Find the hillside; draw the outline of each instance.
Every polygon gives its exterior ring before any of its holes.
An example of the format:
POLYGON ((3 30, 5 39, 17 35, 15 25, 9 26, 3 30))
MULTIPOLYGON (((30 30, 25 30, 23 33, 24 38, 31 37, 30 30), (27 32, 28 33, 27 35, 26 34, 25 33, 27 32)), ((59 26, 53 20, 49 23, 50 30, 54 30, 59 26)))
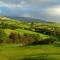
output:
MULTIPOLYGON (((55 41, 57 39, 59 40, 59 35, 60 35, 60 24, 53 24, 52 23, 50 24, 50 23, 44 23, 44 22, 40 22, 40 23, 34 22, 33 20, 32 22, 19 21, 19 20, 12 19, 7 17, 0 17, 0 30, 3 34, 6 33, 6 37, 5 36, 3 36, 3 39, 4 39, 4 37, 5 37, 6 39, 9 39, 8 41, 11 39, 12 39, 13 42, 15 42, 15 41, 20 41, 20 39, 22 39, 23 42, 22 42, 23 43, 24 41, 26 41, 25 43, 27 43, 27 41, 30 41, 28 42, 29 45, 29 42, 30 42, 31 45, 34 41, 35 43, 39 44, 39 41, 40 43, 42 42, 43 43, 46 44, 46 43, 49 43, 49 42, 52 43, 52 41, 55 41), (47 41, 47 42, 44 42, 47 41), (10 33, 8 34, 8 33, 10 33), (12 36, 10 37, 10 36, 12 36), (40 42, 40 41, 42 41, 40 42), (4 31, 4 32, 3 31, 4 31)), ((20 43, 20 42, 17 42, 20 43)), ((2 38, 1 39, 2 39, 2 38)))
POLYGON ((10 18, 6 17, 0 17, 0 60, 54 60, 52 59, 56 60, 60 60, 59 56, 60 58, 60 24, 54 23, 50 23, 38 22, 38 23, 34 21, 30 22, 27 22, 23 20, 23 21, 10 18))
POLYGON ((12 17, 14 16, 10 17, 12 16, 6 16, 9 18, 21 21, 25 22, 23 21, 28 22, 32 22, 32 21, 36 22, 47 23, 49 22, 42 19, 33 18, 27 17, 12 17))
MULTIPOLYGON (((0 33, 1 31, 3 35, 4 34, 7 36, 3 36, 1 39, 3 38, 4 40, 4 38, 7 39, 8 39, 11 34, 13 34, 13 41, 15 39, 14 36, 16 37, 17 35, 18 38, 15 38, 20 40, 20 38, 18 37, 18 33, 19 35, 21 38, 21 39, 25 38, 26 39, 25 37, 29 38, 28 39, 27 42, 30 38, 30 40, 35 40, 35 38, 36 36, 36 39, 41 40, 49 39, 50 37, 48 35, 37 33, 39 32, 32 31, 30 25, 31 27, 31 23, 24 22, 15 20, 10 18, 4 17, 0 17, 0 33), (20 35, 22 35, 23 34, 22 38, 20 35), (25 34, 26 36, 24 36, 25 34), (3 31, 4 31, 5 32, 3 32, 3 31), (6 33, 7 34, 5 34, 5 33, 6 33), (41 38, 40 39, 40 37, 41 37, 41 38)), ((34 27, 34 29, 35 29, 35 28, 34 27)), ((12 38, 12 37, 11 36, 11 38, 12 38)), ((23 39, 23 41, 24 41, 24 40, 23 39)), ((19 42, 18 41, 18 43, 19 43, 19 42)), ((31 43, 32 43, 32 42, 31 41, 31 43)))

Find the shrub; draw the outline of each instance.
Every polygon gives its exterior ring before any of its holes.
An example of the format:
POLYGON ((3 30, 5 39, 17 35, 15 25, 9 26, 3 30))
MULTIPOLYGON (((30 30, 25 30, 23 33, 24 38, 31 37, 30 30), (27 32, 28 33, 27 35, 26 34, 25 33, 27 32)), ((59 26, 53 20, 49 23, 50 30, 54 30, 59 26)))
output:
POLYGON ((56 40, 56 38, 54 37, 50 37, 50 38, 43 40, 40 41, 40 44, 53 44, 56 40))
POLYGON ((56 38, 52 37, 42 40, 39 40, 39 37, 38 40, 34 40, 32 43, 32 45, 36 45, 45 44, 53 44, 56 40, 56 38))
POLYGON ((0 29, 0 43, 3 43, 5 39, 6 41, 7 38, 6 34, 3 29, 0 29))
POLYGON ((25 45, 32 44, 30 43, 34 40, 33 39, 30 35, 29 37, 29 34, 23 34, 25 35, 20 35, 20 43, 23 43, 21 44, 25 45))
POLYGON ((24 34, 23 41, 25 43, 29 45, 30 45, 34 42, 38 42, 40 39, 40 35, 38 34, 24 34))
POLYGON ((19 37, 17 37, 18 43, 25 45, 28 45, 33 44, 31 43, 35 41, 36 43, 38 41, 40 36, 38 35, 40 34, 30 34, 24 33, 23 35, 21 34, 16 35, 19 37))
POLYGON ((10 42, 15 43, 15 42, 18 38, 18 37, 17 33, 13 32, 11 32, 9 36, 10 42))
POLYGON ((60 47, 60 42, 58 41, 56 42, 55 42, 54 46, 56 47, 60 47))

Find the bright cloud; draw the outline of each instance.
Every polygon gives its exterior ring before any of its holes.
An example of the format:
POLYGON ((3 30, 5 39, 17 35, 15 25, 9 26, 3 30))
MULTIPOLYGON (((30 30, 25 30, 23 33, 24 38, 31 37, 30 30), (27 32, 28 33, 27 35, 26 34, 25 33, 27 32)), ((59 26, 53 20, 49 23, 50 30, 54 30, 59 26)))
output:
POLYGON ((51 16, 58 16, 59 18, 60 14, 60 6, 58 6, 56 7, 48 8, 47 10, 47 14, 51 16))

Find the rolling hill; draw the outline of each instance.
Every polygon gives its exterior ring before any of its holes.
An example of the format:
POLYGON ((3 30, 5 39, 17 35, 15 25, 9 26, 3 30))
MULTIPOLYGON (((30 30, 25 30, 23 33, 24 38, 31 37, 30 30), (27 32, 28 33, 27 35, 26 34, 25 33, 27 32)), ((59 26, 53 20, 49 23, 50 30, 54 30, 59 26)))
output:
POLYGON ((36 22, 47 23, 48 23, 48 21, 40 19, 33 18, 27 17, 16 17, 6 16, 9 18, 18 20, 28 22, 32 22, 32 21, 36 22))

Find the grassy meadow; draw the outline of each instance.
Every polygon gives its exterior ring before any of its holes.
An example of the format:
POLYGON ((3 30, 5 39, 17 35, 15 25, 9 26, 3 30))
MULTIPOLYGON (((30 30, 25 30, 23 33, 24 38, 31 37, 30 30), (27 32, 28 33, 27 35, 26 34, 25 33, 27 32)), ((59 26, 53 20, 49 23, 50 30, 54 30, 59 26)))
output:
POLYGON ((46 23, 40 22, 33 22, 35 21, 29 22, 21 21, 8 18, 8 19, 5 18, 4 20, 4 17, 0 17, 0 60, 60 60, 60 24, 54 23, 48 23, 44 22, 46 23))
POLYGON ((12 44, 14 45, 1 45, 0 48, 0 60, 60 60, 60 48, 58 47, 56 47, 52 45, 43 45, 29 46, 25 46, 21 47, 18 45, 12 44))

